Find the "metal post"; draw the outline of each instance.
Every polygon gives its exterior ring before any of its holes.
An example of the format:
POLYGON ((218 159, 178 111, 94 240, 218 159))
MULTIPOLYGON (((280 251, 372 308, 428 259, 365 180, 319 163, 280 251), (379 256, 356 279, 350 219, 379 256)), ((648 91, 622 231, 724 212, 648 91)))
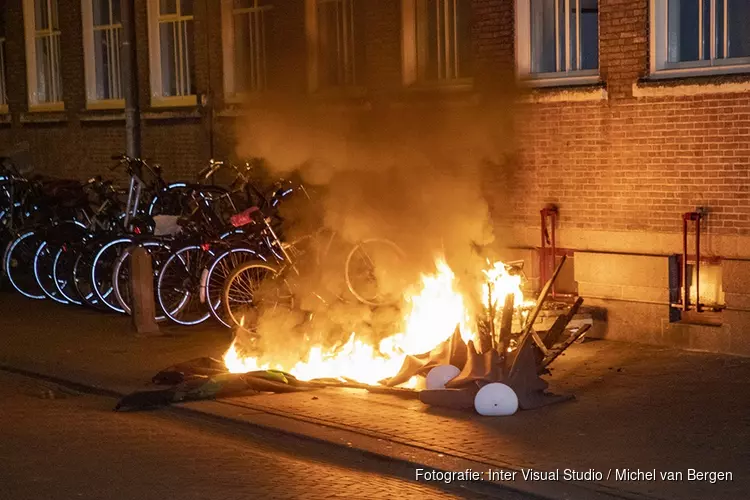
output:
POLYGON ((135 21, 135 0, 121 0, 121 19, 123 34, 121 46, 122 78, 125 101, 126 136, 126 154, 133 158, 141 158, 140 112, 139 101, 138 72, 135 21))

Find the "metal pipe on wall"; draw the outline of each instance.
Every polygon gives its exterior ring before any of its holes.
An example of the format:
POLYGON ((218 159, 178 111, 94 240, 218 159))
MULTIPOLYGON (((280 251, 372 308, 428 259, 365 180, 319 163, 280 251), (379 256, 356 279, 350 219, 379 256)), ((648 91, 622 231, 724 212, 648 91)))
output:
POLYGON ((138 71, 136 45, 135 12, 135 0, 122 0, 121 5, 121 21, 123 32, 123 36, 121 45, 122 79, 124 86, 126 133, 126 152, 129 157, 140 158, 142 150, 141 141, 141 123, 139 100, 138 71))

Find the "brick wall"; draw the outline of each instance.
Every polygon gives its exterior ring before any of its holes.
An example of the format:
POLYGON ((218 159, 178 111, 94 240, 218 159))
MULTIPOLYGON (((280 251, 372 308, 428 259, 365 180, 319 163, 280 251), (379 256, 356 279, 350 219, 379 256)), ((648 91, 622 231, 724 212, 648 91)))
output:
MULTIPOLYGON (((607 99, 588 102, 539 102, 561 91, 553 90, 538 92, 535 99, 516 108, 519 151, 515 180, 527 190, 514 200, 516 223, 529 228, 538 226, 538 211, 545 203, 557 203, 561 209, 560 232, 580 235, 603 232, 594 249, 611 250, 618 244, 605 242, 637 233, 640 244, 627 249, 632 252, 661 253, 681 250, 676 236, 681 229, 680 214, 704 205, 710 210, 705 230, 719 242, 710 252, 720 255, 729 250, 734 256, 750 256, 745 248, 736 248, 732 235, 750 235, 750 208, 746 207, 750 194, 750 92, 712 93, 700 90, 700 95, 683 95, 682 86, 736 82, 735 78, 701 79, 683 79, 659 85, 640 81, 648 72, 648 1, 600 0, 600 53, 601 75, 606 84, 607 99), (664 97, 639 95, 639 89, 671 89, 664 97), (665 240, 660 233, 669 233, 674 236, 665 240)), ((581 248, 581 237, 569 240, 571 246, 581 248)))
MULTIPOLYGON (((678 234, 680 214, 702 204, 710 209, 707 231, 718 238, 717 254, 728 245, 726 237, 750 235, 750 209, 744 206, 750 193, 747 164, 750 157, 750 92, 682 96, 652 97, 634 96, 633 88, 648 72, 648 2, 644 0, 600 0, 600 70, 607 98, 576 103, 574 99, 549 99, 561 93, 559 89, 541 90, 513 109, 508 102, 514 83, 514 0, 471 0, 474 8, 475 88, 483 97, 483 107, 494 94, 505 111, 494 114, 490 125, 503 132, 497 137, 515 146, 510 170, 498 166, 490 178, 515 188, 509 200, 490 200, 512 214, 512 220, 519 229, 518 244, 536 245, 538 210, 549 201, 561 206, 560 238, 568 238, 568 246, 607 250, 614 249, 606 242, 638 231, 641 247, 630 245, 629 251, 665 252, 674 240, 661 240, 658 234, 678 234), (517 133, 509 142, 511 123, 517 133)), ((21 141, 29 141, 40 171, 62 175, 84 176, 104 169, 111 154, 125 149, 122 114, 85 111, 80 3, 72 2, 61 11, 62 37, 62 64, 66 110, 55 123, 37 123, 40 114, 27 112, 23 29, 7 29, 7 77, 12 123, 0 125, 0 148, 9 148, 21 141), (107 115, 109 121, 91 121, 107 115)), ((190 176, 210 155, 227 156, 233 154, 236 132, 243 129, 228 111, 223 96, 220 2, 196 0, 195 45, 197 91, 214 96, 208 108, 163 111, 149 108, 149 71, 145 0, 136 0, 137 12, 140 97, 145 113, 143 127, 144 156, 162 163, 169 177, 190 176)), ((362 1, 367 19, 365 34, 368 86, 374 99, 378 89, 401 102, 411 94, 401 90, 400 0, 362 1)), ((291 0, 277 3, 268 49, 273 52, 270 87, 283 96, 300 96, 306 92, 304 0, 291 0)), ((7 23, 14 28, 23 26, 21 0, 6 0, 7 23)))

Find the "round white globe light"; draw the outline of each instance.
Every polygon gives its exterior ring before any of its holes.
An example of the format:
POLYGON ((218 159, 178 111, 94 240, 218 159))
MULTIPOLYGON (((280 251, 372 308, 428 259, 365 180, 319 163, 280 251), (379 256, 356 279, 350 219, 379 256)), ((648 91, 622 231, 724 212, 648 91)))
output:
POLYGON ((518 410, 519 402, 516 394, 513 389, 506 385, 501 383, 490 383, 481 388, 475 396, 475 409, 480 415, 487 416, 506 416, 513 415, 518 410))
POLYGON ((460 369, 452 365, 438 365, 429 372, 426 377, 426 387, 428 390, 445 389, 445 385, 451 380, 460 374, 460 369))

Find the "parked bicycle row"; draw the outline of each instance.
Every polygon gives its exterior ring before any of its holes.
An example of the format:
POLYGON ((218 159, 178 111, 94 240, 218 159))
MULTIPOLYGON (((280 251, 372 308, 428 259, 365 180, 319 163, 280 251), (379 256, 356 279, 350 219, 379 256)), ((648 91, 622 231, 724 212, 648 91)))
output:
MULTIPOLYGON (((258 161, 238 165, 212 160, 192 181, 166 182, 159 166, 118 154, 110 171, 124 170, 127 187, 118 188, 116 182, 96 177, 85 181, 33 177, 5 157, 0 164, 0 236, 4 249, 1 271, 14 290, 29 299, 54 301, 60 304, 82 306, 123 314, 131 313, 130 259, 134 248, 143 247, 151 256, 154 272, 154 289, 157 321, 170 320, 181 325, 195 325, 212 318, 229 328, 247 321, 248 314, 259 307, 261 284, 270 285, 272 300, 291 306, 298 291, 289 276, 298 274, 305 257, 319 265, 341 241, 334 232, 322 229, 286 242, 280 209, 289 198, 302 197, 311 204, 310 194, 302 183, 282 179, 260 186, 251 181, 258 161), (218 172, 223 172, 224 185, 217 181, 218 172)), ((381 264, 398 262, 403 255, 395 243, 381 239, 370 239, 348 245, 341 259, 346 294, 334 293, 334 300, 356 300, 374 307, 394 300, 383 290, 381 264)), ((324 295, 313 293, 321 301, 324 295)))

